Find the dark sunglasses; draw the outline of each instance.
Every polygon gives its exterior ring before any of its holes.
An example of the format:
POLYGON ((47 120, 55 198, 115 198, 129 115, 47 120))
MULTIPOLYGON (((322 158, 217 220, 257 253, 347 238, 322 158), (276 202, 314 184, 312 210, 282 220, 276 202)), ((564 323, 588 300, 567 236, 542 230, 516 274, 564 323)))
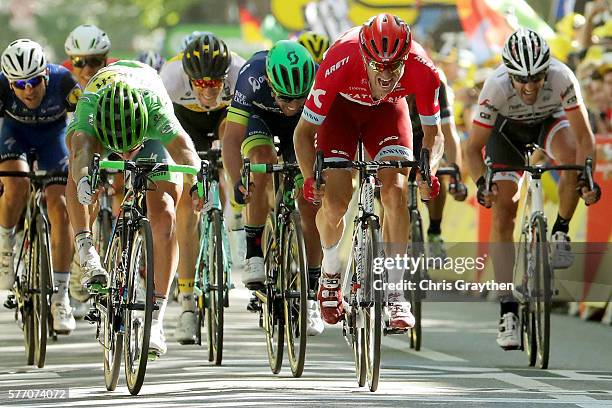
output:
POLYGON ((381 73, 387 70, 391 71, 393 73, 397 73, 404 64, 404 60, 399 60, 389 63, 380 63, 373 60, 366 61, 367 65, 373 70, 379 73, 381 73))
POLYGON ((11 82, 12 86, 18 89, 23 90, 27 88, 29 86, 32 88, 34 88, 41 84, 45 78, 44 76, 38 76, 25 80, 18 80, 11 82))
POLYGON ((297 100, 302 100, 306 98, 306 95, 296 97, 283 95, 278 93, 274 90, 273 89, 274 94, 277 98, 283 102, 288 103, 290 103, 297 100))
POLYGON ((106 56, 100 57, 81 57, 77 56, 75 57, 71 57, 71 61, 74 68, 83 68, 88 65, 93 68, 101 67, 105 64, 107 59, 106 56))
POLYGON ((529 76, 511 75, 511 77, 514 81, 522 84, 526 84, 530 82, 536 83, 541 81, 542 80, 546 77, 546 72, 540 72, 540 73, 533 75, 529 76))

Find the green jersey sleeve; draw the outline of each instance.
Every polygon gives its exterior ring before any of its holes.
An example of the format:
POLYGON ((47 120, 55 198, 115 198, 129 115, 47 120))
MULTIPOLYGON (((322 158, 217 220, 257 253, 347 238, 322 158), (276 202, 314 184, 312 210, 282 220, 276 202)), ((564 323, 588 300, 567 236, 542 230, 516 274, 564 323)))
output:
POLYGON ((171 103, 169 104, 164 99, 152 92, 146 92, 145 98, 145 103, 148 108, 148 120, 147 139, 151 139, 160 140, 165 146, 169 143, 180 133, 186 133, 183 129, 175 115, 171 103))
POLYGON ((95 107, 97 103, 98 95, 94 93, 86 93, 80 97, 76 106, 76 110, 68 127, 67 133, 80 131, 93 136, 95 135, 94 124, 94 119, 95 107))

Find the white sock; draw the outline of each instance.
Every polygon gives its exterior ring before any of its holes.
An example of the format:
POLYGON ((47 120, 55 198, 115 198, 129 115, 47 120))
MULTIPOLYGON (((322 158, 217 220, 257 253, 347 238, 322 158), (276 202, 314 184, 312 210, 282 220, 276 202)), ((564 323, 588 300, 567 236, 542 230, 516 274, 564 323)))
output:
POLYGON ((325 274, 330 275, 339 274, 341 271, 341 267, 342 267, 339 254, 339 242, 333 246, 328 248, 322 247, 323 254, 322 265, 322 269, 325 274))
POLYGON ((159 310, 154 310, 152 314, 152 319, 154 320, 158 320, 160 323, 163 322, 165 311, 167 304, 167 299, 163 299, 163 300, 159 306, 159 310))
POLYGON ((83 265, 85 261, 93 256, 97 255, 93 242, 92 233, 88 231, 84 231, 79 233, 75 237, 75 241, 77 252, 78 250, 80 264, 83 265))
POLYGON ((52 302, 59 301, 68 301, 68 287, 70 276, 69 272, 63 272, 53 271, 54 284, 58 289, 58 291, 52 295, 52 302))
POLYGON ((185 294, 180 294, 178 300, 181 305, 182 309, 183 312, 188 311, 195 311, 196 305, 196 301, 193 293, 187 293, 185 294))
POLYGON ((12 251, 14 244, 14 235, 15 227, 9 228, 7 228, 0 226, 0 248, 4 249, 8 249, 12 251))

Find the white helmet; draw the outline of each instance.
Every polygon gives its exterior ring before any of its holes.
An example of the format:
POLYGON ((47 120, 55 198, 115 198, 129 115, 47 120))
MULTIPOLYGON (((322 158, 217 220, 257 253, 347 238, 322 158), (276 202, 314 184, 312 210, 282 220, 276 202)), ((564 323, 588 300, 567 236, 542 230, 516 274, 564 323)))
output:
POLYGON ((7 78, 11 81, 23 79, 28 79, 45 72, 47 65, 45 54, 40 44, 28 39, 18 39, 9 44, 3 53, 1 59, 2 70, 7 78))
POLYGON ((181 41, 179 51, 182 52, 186 49, 188 44, 192 42, 196 37, 208 35, 212 35, 212 32, 204 31, 198 31, 196 30, 189 34, 184 37, 181 41))
POLYGON ((546 70, 550 63, 550 50, 545 40, 537 32, 524 28, 519 28, 507 40, 502 53, 502 58, 509 74, 521 76, 532 76, 546 70))
POLYGON ((111 45, 110 41, 106 33, 94 25, 85 24, 77 27, 69 34, 65 42, 65 51, 69 56, 78 55, 92 55, 105 54, 109 52, 111 45))

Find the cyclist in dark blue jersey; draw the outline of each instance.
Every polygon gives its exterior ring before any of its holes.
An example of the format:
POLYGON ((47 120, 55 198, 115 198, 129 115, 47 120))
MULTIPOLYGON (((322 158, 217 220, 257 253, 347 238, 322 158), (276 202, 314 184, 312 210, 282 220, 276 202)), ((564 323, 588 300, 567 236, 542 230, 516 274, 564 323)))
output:
MULTIPOLYGON (((234 200, 241 205, 247 203, 245 228, 247 248, 243 283, 250 288, 255 288, 263 282, 265 277, 261 238, 269 208, 267 189, 271 179, 269 175, 255 174, 248 197, 241 180, 241 169, 242 157, 248 157, 252 163, 277 163, 274 138, 278 138, 278 152, 285 162, 296 162, 293 141, 293 133, 301 114, 304 103, 314 80, 316 65, 306 48, 296 42, 283 40, 278 42, 269 50, 258 52, 243 66, 238 76, 233 100, 228 111, 223 146, 223 163, 234 186, 234 200)), ((320 272, 321 252, 320 241, 315 223, 316 207, 308 202, 299 193, 298 200, 307 253, 311 289, 317 290, 320 272)), ((309 299, 308 335, 321 334, 323 326, 317 302, 309 299)))
MULTIPOLYGON (((48 64, 41 46, 35 42, 27 39, 20 39, 11 43, 1 56, 2 70, 0 77, 0 114, 4 119, 0 133, 0 171, 29 171, 26 154, 34 153, 39 170, 50 172, 67 172, 68 154, 64 138, 66 129, 66 112, 73 111, 81 91, 68 70, 57 65, 48 64)), ((67 334, 76 328, 68 298, 69 267, 73 250, 70 227, 65 202, 65 177, 52 184, 48 184, 45 189, 48 213, 51 226, 51 242, 54 276, 54 282, 59 291, 53 294, 51 310, 54 330, 59 333, 67 334)), ((29 181, 24 178, 1 178, 3 191, 0 197, 0 289, 11 289, 14 282, 14 259, 15 229, 25 205, 28 192, 29 181)))

